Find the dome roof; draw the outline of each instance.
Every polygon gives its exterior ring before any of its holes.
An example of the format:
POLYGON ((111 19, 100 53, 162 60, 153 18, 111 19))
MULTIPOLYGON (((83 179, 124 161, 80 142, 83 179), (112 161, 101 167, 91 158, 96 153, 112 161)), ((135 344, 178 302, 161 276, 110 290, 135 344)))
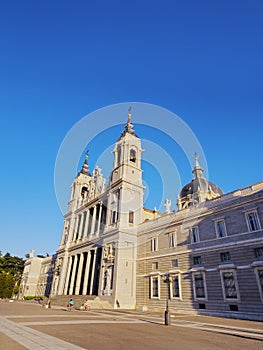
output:
POLYGON ((199 166, 197 155, 195 158, 195 166, 193 170, 194 177, 192 181, 184 186, 180 192, 178 200, 178 206, 179 210, 190 206, 196 203, 198 203, 215 198, 220 196, 224 193, 218 186, 204 178, 203 173, 203 169, 199 166))
POLYGON ((223 192, 218 186, 211 182, 206 180, 205 178, 195 178, 189 183, 184 186, 180 192, 180 198, 185 197, 188 195, 192 195, 197 192, 199 191, 204 192, 211 190, 215 193, 222 196, 223 192))

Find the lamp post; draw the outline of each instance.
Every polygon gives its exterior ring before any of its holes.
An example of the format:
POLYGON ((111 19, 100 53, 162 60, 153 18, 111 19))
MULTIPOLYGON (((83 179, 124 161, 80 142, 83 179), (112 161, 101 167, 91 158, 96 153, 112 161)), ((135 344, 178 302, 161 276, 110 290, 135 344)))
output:
POLYGON ((169 325, 171 324, 171 317, 169 307, 169 290, 171 281, 171 277, 170 277, 169 273, 168 273, 163 276, 163 282, 166 283, 167 283, 167 292, 166 307, 164 315, 164 324, 168 326, 169 325))

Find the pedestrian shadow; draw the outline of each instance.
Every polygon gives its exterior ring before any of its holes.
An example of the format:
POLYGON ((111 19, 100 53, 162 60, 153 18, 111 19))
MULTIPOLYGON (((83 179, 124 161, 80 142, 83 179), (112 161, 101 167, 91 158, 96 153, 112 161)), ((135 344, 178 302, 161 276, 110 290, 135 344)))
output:
POLYGON ((145 319, 140 319, 138 320, 146 323, 148 323, 158 325, 164 325, 164 323, 163 322, 159 322, 145 319))

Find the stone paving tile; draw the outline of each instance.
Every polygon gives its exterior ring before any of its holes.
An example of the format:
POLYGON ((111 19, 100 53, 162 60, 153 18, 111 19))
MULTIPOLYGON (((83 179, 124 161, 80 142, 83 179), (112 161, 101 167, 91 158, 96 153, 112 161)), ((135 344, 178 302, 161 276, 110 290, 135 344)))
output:
POLYGON ((66 349, 71 350, 76 349, 81 350, 85 349, 92 350, 120 350, 124 349, 131 350, 189 350, 220 350, 224 349, 231 350, 263 350, 263 341, 248 339, 253 336, 253 329, 259 333, 262 329, 262 323, 256 322, 201 316, 175 315, 172 319, 172 326, 168 327, 163 325, 164 319, 163 313, 143 313, 137 312, 105 310, 99 311, 94 310, 86 312, 76 310, 68 312, 56 306, 46 310, 37 304, 17 303, 9 304, 0 301, 0 319, 8 328, 5 334, 0 333, 0 350, 41 350, 46 349, 51 350, 66 349), (24 347, 15 341, 17 335, 26 337, 28 347, 24 347), (249 337, 245 338, 246 331, 238 335, 238 330, 234 331, 234 327, 248 329, 247 333, 249 337), (12 333, 12 328, 16 328, 16 332, 12 333))
POLYGON ((0 350, 10 350, 8 349, 17 350, 27 350, 27 348, 18 343, 11 338, 0 332, 0 350))

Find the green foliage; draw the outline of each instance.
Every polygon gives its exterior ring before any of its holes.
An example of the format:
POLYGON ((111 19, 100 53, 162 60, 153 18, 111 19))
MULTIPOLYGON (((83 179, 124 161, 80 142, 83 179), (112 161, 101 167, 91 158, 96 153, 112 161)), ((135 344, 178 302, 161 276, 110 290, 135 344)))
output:
POLYGON ((15 285, 16 287, 16 291, 19 286, 19 283, 21 279, 24 267, 24 260, 21 258, 15 256, 11 256, 9 252, 4 255, 4 257, 0 251, 0 298, 9 298, 12 296, 15 285))
POLYGON ((13 293, 13 290, 15 285, 15 281, 14 276, 13 276, 10 274, 1 273, 0 276, 0 298, 11 298, 13 293))
POLYGON ((25 296, 24 299, 25 300, 39 299, 42 298, 43 300, 46 299, 46 296, 25 296))
POLYGON ((13 291, 13 293, 16 297, 19 291, 19 285, 17 284, 15 284, 13 291))
POLYGON ((8 273, 12 275, 15 279, 15 281, 20 281, 23 271, 24 267, 24 263, 25 261, 21 258, 15 256, 11 256, 10 253, 6 253, 4 256, 0 255, 0 272, 3 273, 8 273))

